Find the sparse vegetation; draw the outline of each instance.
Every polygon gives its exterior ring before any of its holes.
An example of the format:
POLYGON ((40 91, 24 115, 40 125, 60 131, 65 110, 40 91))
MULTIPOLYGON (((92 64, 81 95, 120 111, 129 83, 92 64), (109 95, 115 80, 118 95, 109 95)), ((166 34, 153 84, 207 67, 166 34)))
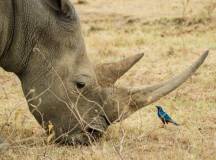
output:
POLYGON ((216 2, 212 0, 204 6, 204 13, 206 13, 206 18, 207 16, 210 20, 211 19, 213 15, 216 8, 216 2))
POLYGON ((11 148, 7 151, 0 154, 0 159, 5 160, 11 160, 15 159, 24 160, 69 160, 73 159, 88 160, 142 159, 153 160, 158 159, 183 160, 197 160, 201 159, 210 160, 215 160, 216 154, 216 67, 216 20, 215 22, 216 15, 215 10, 216 6, 214 1, 192 0, 185 6, 178 0, 170 0, 166 1, 154 0, 151 1, 137 0, 132 1, 128 0, 109 1, 105 0, 88 0, 85 5, 75 5, 80 16, 89 56, 91 60, 97 63, 119 59, 137 53, 144 52, 145 56, 135 67, 118 82, 118 85, 137 86, 146 85, 159 82, 181 71, 188 65, 206 49, 210 49, 210 55, 205 63, 191 79, 176 91, 160 100, 157 104, 164 105, 166 110, 182 125, 178 127, 170 125, 165 128, 161 128, 161 124, 156 115, 156 110, 153 105, 147 107, 136 113, 131 117, 121 123, 112 125, 101 139, 96 143, 90 146, 60 146, 53 144, 46 145, 47 137, 42 128, 38 125, 33 116, 29 113, 27 105, 22 92, 20 83, 16 77, 12 74, 0 70, 0 133, 11 143, 11 148), (192 9, 189 15, 185 12, 182 16, 182 10, 188 10, 188 8, 192 9), (203 10, 206 10, 208 16, 202 16, 203 10))

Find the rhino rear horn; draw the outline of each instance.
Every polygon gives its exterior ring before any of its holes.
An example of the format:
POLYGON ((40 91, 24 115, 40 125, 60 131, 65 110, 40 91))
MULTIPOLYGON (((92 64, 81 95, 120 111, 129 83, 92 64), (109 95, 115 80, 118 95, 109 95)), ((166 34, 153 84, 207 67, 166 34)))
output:
POLYGON ((122 60, 114 63, 106 63, 98 65, 97 65, 95 69, 97 77, 98 83, 103 87, 108 87, 113 86, 115 82, 129 70, 134 65, 145 55, 142 52, 141 54, 137 54, 135 55, 122 60))

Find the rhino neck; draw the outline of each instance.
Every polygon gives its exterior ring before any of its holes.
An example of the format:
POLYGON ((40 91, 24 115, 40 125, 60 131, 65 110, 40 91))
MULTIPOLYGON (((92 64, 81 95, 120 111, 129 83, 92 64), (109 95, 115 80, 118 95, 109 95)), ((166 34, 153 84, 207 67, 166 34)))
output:
POLYGON ((29 1, 11 0, 11 6, 13 9, 13 13, 11 13, 10 20, 9 20, 11 24, 8 26, 11 26, 10 33, 9 42, 0 58, 0 64, 5 70, 9 72, 13 72, 19 76, 25 69, 28 63, 28 60, 31 54, 32 49, 37 41, 38 37, 36 37, 35 30, 33 24, 30 23, 30 20, 32 20, 31 14, 29 14, 32 8, 28 6, 30 6, 29 1))

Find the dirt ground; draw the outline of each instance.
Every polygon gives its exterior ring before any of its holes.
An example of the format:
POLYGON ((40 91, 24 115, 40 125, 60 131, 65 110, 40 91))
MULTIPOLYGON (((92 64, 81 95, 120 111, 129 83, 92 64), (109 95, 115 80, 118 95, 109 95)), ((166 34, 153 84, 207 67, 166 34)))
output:
POLYGON ((210 54, 206 61, 194 76, 178 89, 154 104, 144 108, 123 122, 110 126, 105 135, 101 138, 99 142, 91 146, 80 146, 76 147, 70 146, 47 145, 43 142, 47 138, 43 130, 37 123, 29 111, 21 89, 19 80, 12 74, 0 70, 0 132, 11 144, 12 148, 3 153, 0 153, 1 160, 90 160, 127 160, 131 159, 138 160, 169 160, 216 160, 216 124, 216 2, 212 0, 127 0, 74 0, 75 7, 80 16, 83 33, 86 43, 88 54, 91 60, 96 63, 115 61, 134 54, 144 52, 145 56, 137 65, 120 80, 116 85, 139 86, 153 84, 160 82, 180 72, 189 65, 206 49, 210 49, 210 54), (158 104, 163 105, 166 111, 171 114, 176 121, 182 125, 178 127, 169 124, 166 128, 161 128, 161 123, 157 116, 155 105, 158 104))

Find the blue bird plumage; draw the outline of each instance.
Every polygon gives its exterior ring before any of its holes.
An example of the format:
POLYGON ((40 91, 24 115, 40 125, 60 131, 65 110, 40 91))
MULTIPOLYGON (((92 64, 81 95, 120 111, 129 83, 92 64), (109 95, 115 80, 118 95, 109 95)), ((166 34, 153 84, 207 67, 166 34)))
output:
POLYGON ((177 126, 180 124, 177 123, 165 112, 161 106, 156 106, 157 110, 158 117, 160 118, 164 125, 165 124, 172 123, 177 126))

